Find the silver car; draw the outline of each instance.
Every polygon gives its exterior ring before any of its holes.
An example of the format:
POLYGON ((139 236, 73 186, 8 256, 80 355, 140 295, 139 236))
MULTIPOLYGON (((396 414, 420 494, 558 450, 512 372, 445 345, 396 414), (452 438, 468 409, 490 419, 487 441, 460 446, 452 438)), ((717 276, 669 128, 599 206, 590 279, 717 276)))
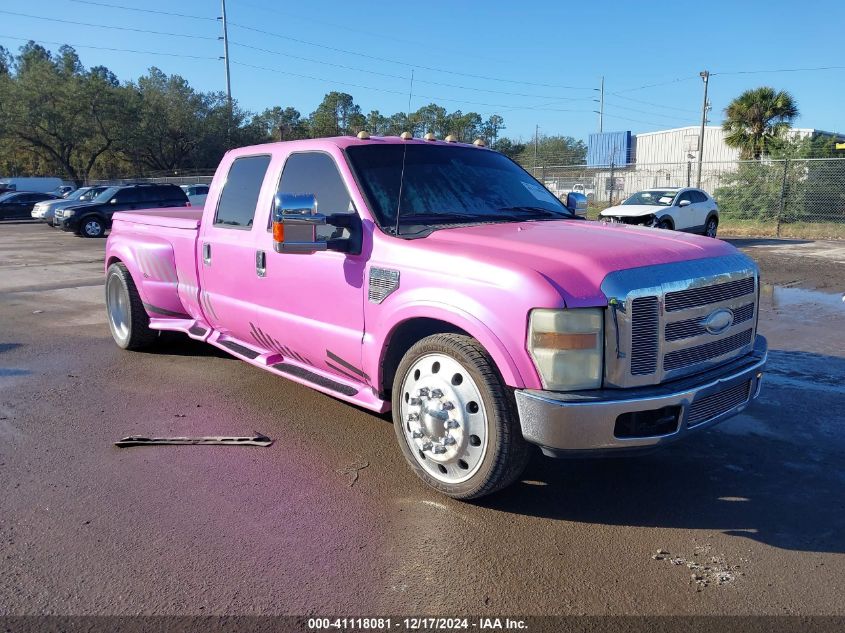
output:
POLYGON ((77 189, 69 194, 66 198, 41 202, 35 205, 31 213, 32 217, 45 222, 52 226, 54 223, 55 214, 56 210, 78 204, 82 202, 90 202, 98 195, 108 187, 103 186, 95 186, 91 187, 84 187, 77 189))

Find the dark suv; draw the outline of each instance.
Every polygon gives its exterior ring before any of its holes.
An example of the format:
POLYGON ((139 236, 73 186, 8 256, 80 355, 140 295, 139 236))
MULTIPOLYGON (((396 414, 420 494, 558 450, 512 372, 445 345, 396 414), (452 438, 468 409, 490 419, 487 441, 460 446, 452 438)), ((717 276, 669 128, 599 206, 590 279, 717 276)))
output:
POLYGON ((180 187, 170 184, 134 184, 111 187, 105 190, 91 202, 67 207, 56 211, 55 225, 65 231, 71 231, 86 237, 103 237, 106 231, 111 225, 111 218, 115 212, 122 211, 185 206, 190 206, 187 196, 180 187))

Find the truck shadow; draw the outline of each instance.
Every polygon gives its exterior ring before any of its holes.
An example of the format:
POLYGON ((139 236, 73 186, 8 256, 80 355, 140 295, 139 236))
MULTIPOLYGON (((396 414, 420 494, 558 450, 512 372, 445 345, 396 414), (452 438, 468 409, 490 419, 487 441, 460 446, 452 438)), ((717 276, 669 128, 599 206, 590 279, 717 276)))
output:
POLYGON ((570 460, 535 458, 519 483, 488 499, 483 499, 478 505, 501 511, 576 522, 631 526, 718 530, 789 550, 845 553, 845 434, 843 428, 845 405, 845 359, 815 354, 773 351, 763 396, 745 413, 686 441, 640 457, 570 460))
POLYGON ((232 360, 239 360, 213 345, 193 339, 183 333, 162 331, 160 337, 153 346, 145 350, 145 354, 175 356, 210 357, 232 360))

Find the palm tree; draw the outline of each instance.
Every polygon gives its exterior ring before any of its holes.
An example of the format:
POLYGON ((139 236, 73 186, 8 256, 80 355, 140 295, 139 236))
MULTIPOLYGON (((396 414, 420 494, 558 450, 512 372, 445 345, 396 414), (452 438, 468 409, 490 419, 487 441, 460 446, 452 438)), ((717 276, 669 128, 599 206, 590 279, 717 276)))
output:
POLYGON ((795 100, 787 91, 777 91, 770 87, 761 87, 744 92, 730 103, 725 110, 726 119, 721 127, 728 133, 724 140, 729 146, 739 149, 741 159, 760 159, 767 151, 773 141, 781 137, 799 113, 795 100))

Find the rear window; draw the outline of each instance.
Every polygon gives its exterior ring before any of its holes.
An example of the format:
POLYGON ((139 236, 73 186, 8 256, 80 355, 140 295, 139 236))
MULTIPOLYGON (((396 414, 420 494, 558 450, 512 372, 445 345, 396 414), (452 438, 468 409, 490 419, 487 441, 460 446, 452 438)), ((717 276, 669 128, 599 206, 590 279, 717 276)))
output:
POLYGON ((258 155, 238 158, 234 160, 229 170, 225 184, 220 195, 214 225, 226 228, 251 228, 256 210, 257 202, 260 192, 271 158, 267 155, 258 155))

